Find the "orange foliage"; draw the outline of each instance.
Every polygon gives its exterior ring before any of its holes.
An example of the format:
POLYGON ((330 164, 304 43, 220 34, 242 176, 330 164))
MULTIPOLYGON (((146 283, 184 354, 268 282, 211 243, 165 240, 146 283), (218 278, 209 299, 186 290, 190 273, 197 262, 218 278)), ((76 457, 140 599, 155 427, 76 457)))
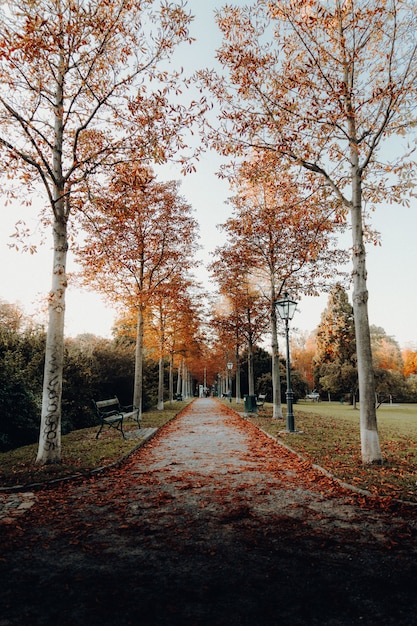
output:
POLYGON ((403 372, 406 377, 413 375, 417 375, 417 350, 411 349, 412 348, 407 348, 403 350, 404 369, 403 372))

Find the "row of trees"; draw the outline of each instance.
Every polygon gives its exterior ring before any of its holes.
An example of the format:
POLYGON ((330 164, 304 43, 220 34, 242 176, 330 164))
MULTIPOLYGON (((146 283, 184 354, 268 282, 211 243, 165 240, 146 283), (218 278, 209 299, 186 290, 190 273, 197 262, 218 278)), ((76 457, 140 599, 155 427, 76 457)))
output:
MULTIPOLYGON (((205 101, 181 103, 174 97, 188 81, 175 69, 169 69, 168 61, 178 45, 192 41, 189 31, 191 17, 182 3, 161 3, 145 0, 132 3, 121 0, 74 2, 67 0, 35 0, 29 3, 11 2, 0 4, 2 31, 0 37, 0 169, 6 180, 4 192, 19 199, 19 192, 11 186, 10 179, 14 177, 28 202, 32 191, 43 191, 45 199, 44 220, 52 229, 54 250, 52 287, 48 298, 49 316, 46 340, 41 425, 37 462, 42 464, 61 461, 61 414, 64 359, 64 323, 67 257, 72 225, 77 229, 91 219, 100 219, 110 202, 101 191, 112 193, 115 203, 112 224, 123 217, 123 185, 132 174, 135 192, 151 184, 152 175, 142 166, 175 158, 188 165, 181 153, 185 145, 184 137, 195 119, 206 109, 205 101)), ((108 229, 100 239, 99 232, 104 224, 103 219, 99 225, 91 227, 97 241, 103 242, 101 259, 93 259, 103 270, 107 257, 119 262, 114 272, 132 273, 129 259, 123 257, 123 246, 119 244, 120 260, 110 245, 104 253, 104 237, 112 238, 108 229)), ((138 374, 135 389, 136 402, 141 403, 138 374)), ((144 302, 135 300, 138 314, 142 314, 144 302)), ((140 270, 134 269, 134 280, 140 285, 140 270)), ((127 206, 132 208, 132 195, 127 197, 127 206)), ((162 280, 160 274, 152 283, 153 287, 162 280)), ((141 344, 139 327, 138 350, 141 344)))
MULTIPOLYGON (((403 0, 359 0, 323 2, 319 0, 283 0, 278 3, 260 0, 244 7, 227 6, 216 16, 224 39, 217 55, 222 71, 200 71, 201 84, 213 94, 219 105, 219 123, 211 128, 207 141, 223 154, 256 162, 269 154, 277 161, 280 183, 287 178, 302 179, 304 186, 310 187, 313 198, 326 197, 325 206, 334 205, 333 222, 338 223, 349 219, 352 236, 352 255, 353 304, 359 387, 362 460, 366 463, 380 463, 382 459, 377 428, 374 377, 369 323, 366 258, 367 212, 381 202, 406 202, 416 168, 403 137, 415 128, 415 108, 417 85, 417 47, 413 36, 417 23, 416 5, 403 0), (382 146, 388 139, 390 150, 384 153, 382 146)), ((277 295, 288 273, 287 266, 274 276, 277 295)), ((288 206, 297 206, 297 194, 288 206)), ((284 220, 282 231, 288 227, 284 220)))
MULTIPOLYGON (((81 335, 75 338, 66 339, 64 347, 63 395, 62 406, 62 430, 64 434, 76 429, 89 427, 97 423, 91 399, 105 399, 117 395, 123 405, 131 403, 133 383, 135 373, 136 321, 134 317, 123 316, 116 322, 113 340, 100 338, 93 335, 81 335)), ((39 438, 40 410, 42 399, 42 376, 45 354, 46 334, 43 329, 24 314, 19 306, 0 301, 0 451, 35 442, 39 438)), ((142 384, 142 404, 144 411, 156 406, 160 399, 160 393, 165 401, 172 400, 175 393, 182 393, 185 397, 195 389, 195 382, 191 377, 190 367, 193 361, 201 360, 203 348, 190 329, 177 336, 177 346, 181 349, 176 353, 172 352, 159 360, 159 334, 151 319, 146 319, 142 384)))
POLYGON ((6 174, 6 192, 16 197, 9 179, 13 177, 28 191, 43 189, 47 202, 43 220, 53 228, 54 258, 45 357, 38 463, 59 462, 64 349, 66 262, 71 224, 82 228, 86 236, 78 251, 86 279, 137 315, 134 402, 141 408, 144 326, 147 317, 159 328, 159 354, 178 351, 176 342, 170 343, 184 308, 194 317, 188 272, 196 245, 196 225, 175 183, 157 184, 151 166, 175 158, 191 171, 193 162, 180 155, 186 146, 185 135, 196 120, 203 120, 203 142, 235 160, 224 171, 234 189, 233 216, 223 225, 230 243, 217 250, 212 269, 223 297, 215 324, 237 356, 244 343, 248 347, 249 393, 254 391, 252 348, 267 327, 271 332, 274 417, 281 417, 278 336, 275 303, 289 284, 299 296, 328 288, 346 259, 335 238, 349 220, 352 234, 353 305, 360 403, 362 456, 365 463, 381 462, 375 407, 375 385, 367 304, 365 241, 370 232, 366 212, 382 201, 404 201, 413 183, 414 162, 399 142, 384 160, 383 140, 400 137, 414 127, 417 78, 417 50, 413 35, 417 18, 414 4, 403 0, 332 0, 284 0, 278 4, 263 0, 241 8, 228 6, 216 16, 224 39, 217 56, 222 72, 200 71, 197 77, 201 89, 219 101, 218 123, 210 127, 204 116, 207 100, 185 103, 175 97, 188 82, 167 63, 178 44, 189 42, 191 17, 183 4, 91 0, 81 3, 64 0, 34 0, 30 3, 5 3, 1 5, 2 32, 0 36, 0 170, 6 174))

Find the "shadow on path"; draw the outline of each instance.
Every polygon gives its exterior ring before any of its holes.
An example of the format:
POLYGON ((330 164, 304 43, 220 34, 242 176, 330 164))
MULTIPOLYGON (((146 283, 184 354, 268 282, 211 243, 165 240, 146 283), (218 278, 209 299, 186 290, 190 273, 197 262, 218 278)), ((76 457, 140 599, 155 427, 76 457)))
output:
POLYGON ((34 505, 12 526, 1 526, 0 577, 0 626, 83 625, 171 625, 218 626, 394 624, 408 626, 417 623, 416 509, 351 493, 263 434, 216 399, 197 399, 121 467, 90 479, 40 492, 34 505))

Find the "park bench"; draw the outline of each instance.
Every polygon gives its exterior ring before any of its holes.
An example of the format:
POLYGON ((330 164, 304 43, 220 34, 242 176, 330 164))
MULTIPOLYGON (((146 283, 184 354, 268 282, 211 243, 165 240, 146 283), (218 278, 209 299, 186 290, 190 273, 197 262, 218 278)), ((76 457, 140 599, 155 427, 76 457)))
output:
POLYGON ((319 393, 312 392, 312 393, 306 395, 306 400, 309 400, 313 402, 318 402, 320 398, 320 397, 319 393))
POLYGON ((258 398, 257 396, 256 405, 257 409, 263 409, 266 398, 266 394, 259 394, 258 398))
POLYGON ((136 418, 136 419, 140 428, 139 411, 134 405, 122 406, 116 395, 113 398, 105 400, 95 401, 93 398, 93 404, 96 410, 96 414, 100 421, 100 428, 96 435, 97 440, 102 430, 105 425, 120 431, 124 439, 126 438, 123 429, 123 419, 136 418))

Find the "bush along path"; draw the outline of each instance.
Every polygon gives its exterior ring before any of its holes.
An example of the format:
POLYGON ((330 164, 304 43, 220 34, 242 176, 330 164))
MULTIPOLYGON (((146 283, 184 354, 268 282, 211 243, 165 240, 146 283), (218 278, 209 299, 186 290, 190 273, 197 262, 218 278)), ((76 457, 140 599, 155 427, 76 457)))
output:
POLYGON ((196 399, 121 466, 81 481, 37 492, 36 501, 15 523, 0 526, 1 626, 74 625, 168 625, 219 626, 392 624, 408 626, 416 622, 417 608, 417 524, 415 507, 352 492, 323 474, 241 418, 217 399, 196 399))

